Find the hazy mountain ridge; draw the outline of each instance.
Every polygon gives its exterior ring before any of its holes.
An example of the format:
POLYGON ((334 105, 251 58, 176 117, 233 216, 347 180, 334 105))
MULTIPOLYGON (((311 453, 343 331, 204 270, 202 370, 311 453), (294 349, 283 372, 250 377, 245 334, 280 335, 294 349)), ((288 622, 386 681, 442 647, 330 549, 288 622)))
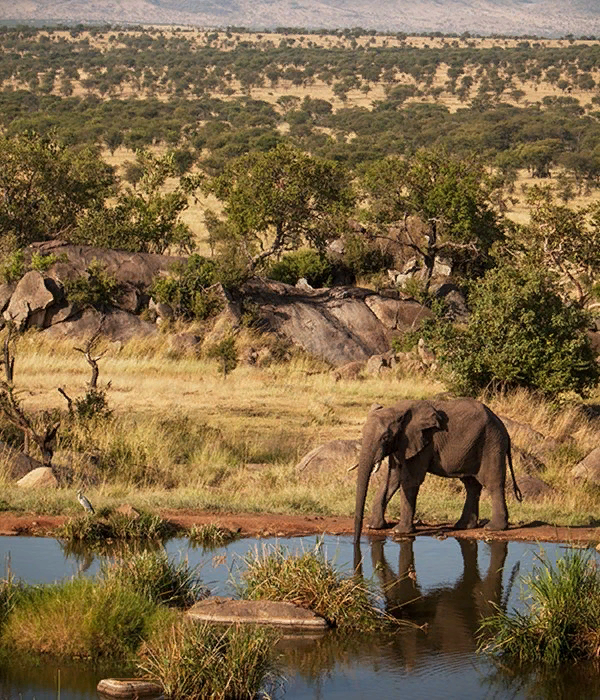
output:
POLYGON ((567 4, 562 0, 413 0, 391 0, 374 4, 368 0, 347 0, 341 8, 338 0, 54 0, 4 0, 0 5, 0 20, 41 21, 125 23, 166 25, 175 24, 215 27, 234 25, 257 29, 291 26, 310 28, 338 28, 359 26, 369 29, 396 31, 423 31, 527 34, 562 36, 571 33, 577 35, 600 35, 600 4, 587 0, 573 0, 567 4))

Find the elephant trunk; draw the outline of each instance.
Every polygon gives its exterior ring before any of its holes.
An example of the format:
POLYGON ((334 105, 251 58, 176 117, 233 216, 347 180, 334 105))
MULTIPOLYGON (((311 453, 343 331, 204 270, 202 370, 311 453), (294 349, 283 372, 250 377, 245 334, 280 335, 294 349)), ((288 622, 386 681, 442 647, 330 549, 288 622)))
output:
POLYGON ((383 458, 376 459, 377 455, 377 449, 362 448, 361 451, 358 465, 356 491, 354 530, 354 544, 358 543, 361 535, 364 515, 364 509, 369 481, 374 465, 383 458))

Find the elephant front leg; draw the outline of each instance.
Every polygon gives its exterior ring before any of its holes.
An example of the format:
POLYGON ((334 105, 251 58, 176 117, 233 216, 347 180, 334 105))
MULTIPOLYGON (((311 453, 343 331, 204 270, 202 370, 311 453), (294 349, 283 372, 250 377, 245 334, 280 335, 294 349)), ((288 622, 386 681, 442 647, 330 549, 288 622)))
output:
POLYGON ((479 503, 482 487, 475 477, 470 476, 460 478, 466 490, 466 495, 465 502, 461 516, 454 526, 455 529, 472 529, 477 527, 479 518, 479 503))
POLYGON ((416 502, 420 485, 408 482, 402 482, 400 492, 400 513, 398 522, 392 531, 396 534, 409 534, 415 531, 414 518, 416 506, 416 502))
POLYGON ((390 457, 385 480, 376 495, 367 527, 371 529, 384 529, 387 525, 385 518, 385 511, 391 498, 398 489, 400 481, 399 469, 392 457, 390 457))

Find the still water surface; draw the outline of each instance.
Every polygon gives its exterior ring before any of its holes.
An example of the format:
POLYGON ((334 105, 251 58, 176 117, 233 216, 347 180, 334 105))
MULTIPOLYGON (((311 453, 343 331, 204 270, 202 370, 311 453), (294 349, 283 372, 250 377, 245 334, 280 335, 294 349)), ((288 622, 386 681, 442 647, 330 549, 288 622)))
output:
MULTIPOLYGON (((523 609, 521 576, 530 572, 542 550, 551 562, 565 553, 564 545, 514 542, 488 542, 422 537, 405 541, 362 539, 363 573, 377 582, 383 606, 394 615, 412 623, 384 640, 360 638, 340 640, 334 632, 319 639, 286 646, 283 653, 286 681, 281 697, 288 700, 409 698, 413 699, 494 698, 600 699, 600 674, 585 664, 545 677, 535 672, 520 674, 476 654, 476 633, 480 618, 492 611, 491 602, 509 609, 523 609)), ((96 697, 96 684, 101 677, 124 675, 117 668, 92 671, 79 666, 53 662, 35 667, 19 659, 0 669, 0 699, 57 700, 57 673, 60 668, 61 700, 89 700, 96 697)), ((69 553, 58 541, 46 538, 0 537, 0 562, 9 559, 13 575, 29 583, 47 583, 78 575, 95 576, 101 559, 89 552, 69 553)), ((190 545, 186 539, 172 539, 165 547, 171 557, 186 557, 192 567, 198 565, 203 583, 216 595, 235 595, 233 582, 244 568, 243 557, 248 551, 278 545, 295 552, 314 548, 316 537, 272 540, 241 540, 211 552, 190 545)), ((351 572, 353 552, 351 538, 324 536, 319 544, 340 570, 351 572)))

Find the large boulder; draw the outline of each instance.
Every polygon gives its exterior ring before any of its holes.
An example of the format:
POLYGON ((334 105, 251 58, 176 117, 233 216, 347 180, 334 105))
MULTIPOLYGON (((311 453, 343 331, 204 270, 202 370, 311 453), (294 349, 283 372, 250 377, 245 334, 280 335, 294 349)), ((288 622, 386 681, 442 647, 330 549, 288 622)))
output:
POLYGON ((4 313, 4 319, 13 321, 19 329, 27 327, 36 327, 43 328, 45 319, 46 311, 58 298, 58 291, 56 283, 46 278, 39 272, 35 270, 31 270, 22 277, 16 286, 4 313))
POLYGON ((594 484, 600 484, 600 447, 597 447, 590 452, 585 458, 572 468, 571 475, 573 478, 594 484))
POLYGON ((13 479, 20 479, 33 470, 44 466, 42 463, 26 454, 9 446, 7 443, 0 441, 0 459, 5 465, 8 476, 13 479))
MULTIPOLYGON (((259 310, 263 326, 285 337, 292 343, 338 367, 357 361, 366 362, 372 355, 383 354, 389 350, 392 338, 400 332, 416 326, 431 313, 426 308, 412 300, 382 296, 371 290, 355 287, 341 287, 326 289, 302 289, 271 280, 255 278, 246 283, 240 291, 241 298, 254 303, 259 310)), ((226 313, 231 314, 232 304, 226 313)))
POLYGON ((155 325, 146 321, 135 315, 119 309, 113 309, 105 313, 101 313, 95 309, 86 309, 72 314, 61 322, 53 325, 44 331, 44 335, 51 338, 71 338, 86 335, 93 335, 101 325, 103 334, 112 340, 125 342, 134 337, 140 337, 157 334, 158 330, 155 325))
POLYGON ((33 470, 17 481, 17 485, 24 488, 58 488, 58 481, 51 468, 42 466, 33 470))
POLYGON ((305 455, 300 462, 296 465, 295 471, 303 473, 325 472, 335 470, 345 474, 357 462, 361 446, 361 440, 354 439, 342 440, 340 439, 327 442, 315 448, 305 455))

